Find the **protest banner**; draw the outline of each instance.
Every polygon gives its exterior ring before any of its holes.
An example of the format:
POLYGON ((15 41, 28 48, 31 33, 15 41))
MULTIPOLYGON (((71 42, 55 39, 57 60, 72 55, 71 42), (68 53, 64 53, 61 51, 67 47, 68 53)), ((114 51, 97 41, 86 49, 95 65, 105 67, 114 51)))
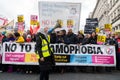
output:
POLYGON ((33 64, 31 65, 38 64, 34 62, 38 62, 37 61, 36 55, 34 50, 35 44, 33 43, 20 43, 22 44, 16 43, 11 43, 7 42, 3 44, 3 58, 2 62, 8 64, 33 64))
POLYGON ((98 32, 99 34, 100 30, 97 26, 96 31, 97 34, 98 32))
POLYGON ((84 29, 84 33, 87 34, 91 34, 92 32, 96 32, 95 31, 98 26, 98 19, 96 18, 87 18, 86 20, 86 24, 84 29))
POLYGON ((14 20, 13 20, 8 23, 2 26, 0 26, 0 32, 6 31, 7 32, 12 32, 13 30, 14 24, 14 20))
MULTIPOLYGON (((67 65, 76 66, 114 66, 116 65, 116 61, 115 48, 114 46, 98 45, 85 45, 79 46, 81 45, 77 45, 69 44, 71 45, 59 44, 51 44, 52 49, 53 48, 55 60, 56 61, 56 65, 65 65, 69 66, 67 65)), ((25 64, 34 65, 38 65, 37 58, 36 53, 35 55, 34 49, 35 43, 21 43, 23 44, 15 43, 4 43, 3 46, 3 54, 2 63, 5 64, 22 64, 27 65, 25 64)))
POLYGON ((81 3, 68 3, 58 2, 60 3, 56 2, 39 2, 39 8, 38 6, 39 10, 39 14, 40 26, 45 27, 53 28, 57 22, 57 20, 61 20, 62 21, 61 25, 63 26, 61 27, 67 27, 64 29, 67 29, 72 28, 73 30, 73 32, 77 33, 79 29, 80 21, 81 7, 81 3), (62 12, 62 16, 61 14, 62 12))
POLYGON ((25 22, 17 22, 16 25, 17 23, 17 28, 19 33, 22 34, 23 34, 25 27, 25 22))
POLYGON ((37 25, 38 23, 38 16, 36 15, 31 15, 31 16, 30 20, 31 18, 30 23, 32 25, 37 25))
POLYGON ((31 15, 30 26, 30 30, 31 34, 36 34, 40 27, 40 23, 38 21, 38 16, 36 15, 31 15))

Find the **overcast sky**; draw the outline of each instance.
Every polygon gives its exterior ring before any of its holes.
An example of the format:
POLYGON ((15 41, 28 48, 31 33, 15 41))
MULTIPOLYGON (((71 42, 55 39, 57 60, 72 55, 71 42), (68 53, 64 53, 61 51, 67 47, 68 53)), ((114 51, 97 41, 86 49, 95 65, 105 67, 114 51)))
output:
POLYGON ((1 15, 8 18, 9 20, 13 20, 13 18, 16 22, 17 20, 17 15, 22 15, 20 14, 24 15, 27 27, 29 27, 30 17, 30 15, 38 15, 38 1, 48 1, 63 2, 71 2, 78 3, 76 2, 81 3, 82 3, 81 14, 80 22, 81 20, 80 24, 80 28, 84 28, 83 27, 85 24, 85 19, 88 17, 89 13, 93 11, 96 4, 97 0, 0 0, 0 15, 1 15))

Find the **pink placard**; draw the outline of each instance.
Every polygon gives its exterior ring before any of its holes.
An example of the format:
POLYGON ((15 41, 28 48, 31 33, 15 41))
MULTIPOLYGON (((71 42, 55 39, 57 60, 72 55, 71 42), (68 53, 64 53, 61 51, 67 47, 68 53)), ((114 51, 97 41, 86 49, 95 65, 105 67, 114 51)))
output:
POLYGON ((95 64, 114 64, 114 57, 112 56, 99 55, 93 55, 92 58, 92 62, 95 64))
POLYGON ((24 62, 25 60, 25 53, 5 53, 5 61, 14 62, 24 62))

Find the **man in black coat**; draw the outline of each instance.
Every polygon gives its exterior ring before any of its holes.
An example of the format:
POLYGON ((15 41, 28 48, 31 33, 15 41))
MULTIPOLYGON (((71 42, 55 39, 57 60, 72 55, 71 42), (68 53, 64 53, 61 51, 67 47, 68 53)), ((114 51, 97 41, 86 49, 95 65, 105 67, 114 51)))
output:
POLYGON ((40 69, 40 80, 49 80, 49 72, 52 68, 52 67, 55 63, 54 62, 54 58, 53 53, 49 45, 49 41, 47 33, 48 29, 46 26, 44 29, 39 29, 41 30, 37 33, 36 38, 36 42, 35 51, 39 56, 39 60, 38 58, 40 69), (41 49, 47 44, 48 49, 47 49, 44 51, 41 49), (48 55, 50 56, 45 56, 44 54, 46 50, 48 50, 48 55), (45 42, 46 42, 46 44, 42 44, 45 42))
POLYGON ((68 33, 65 38, 64 43, 67 44, 77 44, 78 42, 77 35, 73 33, 72 29, 70 29, 69 28, 68 33))

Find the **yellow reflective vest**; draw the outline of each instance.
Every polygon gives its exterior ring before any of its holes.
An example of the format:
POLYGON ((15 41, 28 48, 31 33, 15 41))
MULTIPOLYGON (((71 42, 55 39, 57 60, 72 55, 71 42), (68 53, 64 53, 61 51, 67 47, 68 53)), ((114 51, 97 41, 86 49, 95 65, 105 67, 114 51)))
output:
MULTIPOLYGON (((47 57, 50 56, 48 44, 50 44, 48 43, 49 42, 50 42, 50 36, 46 36, 48 37, 48 40, 49 41, 47 43, 47 41, 40 36, 40 37, 42 41, 42 50, 41 48, 43 56, 43 57, 47 57)), ((40 59, 40 54, 39 56, 37 52, 37 58, 40 59)))

